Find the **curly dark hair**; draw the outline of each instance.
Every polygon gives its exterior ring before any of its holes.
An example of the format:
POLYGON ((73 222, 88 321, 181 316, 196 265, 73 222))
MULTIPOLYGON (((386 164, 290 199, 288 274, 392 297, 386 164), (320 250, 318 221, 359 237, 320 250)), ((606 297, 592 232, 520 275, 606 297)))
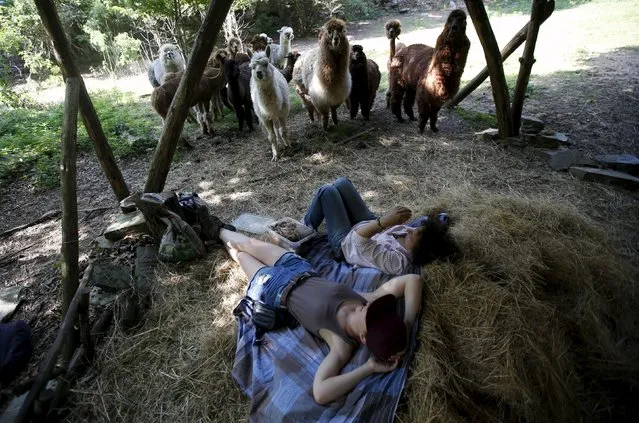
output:
POLYGON ((421 235, 418 245, 412 252, 414 265, 422 266, 436 260, 455 261, 461 257, 461 250, 449 232, 449 224, 440 222, 437 218, 437 213, 431 213, 428 220, 420 227, 421 235))

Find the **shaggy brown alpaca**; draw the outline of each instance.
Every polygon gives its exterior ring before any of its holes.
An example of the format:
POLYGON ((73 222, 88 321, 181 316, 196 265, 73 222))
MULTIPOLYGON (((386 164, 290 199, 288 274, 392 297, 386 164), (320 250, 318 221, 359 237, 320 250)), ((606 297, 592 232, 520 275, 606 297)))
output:
MULTIPOLYGON (((219 93, 220 86, 223 86, 221 69, 210 68, 206 68, 201 79, 195 89, 189 107, 198 106, 198 120, 203 134, 208 134, 213 135, 214 132, 212 126, 211 118, 209 113, 211 100, 215 93, 219 93)), ((165 121, 169 107, 174 97, 180 82, 183 72, 167 73, 164 78, 165 82, 154 90, 151 95, 151 102, 152 106, 161 117, 165 121)))
POLYGON ((285 77, 287 83, 292 80, 294 67, 297 60, 301 55, 298 51, 293 51, 288 53, 286 60, 286 64, 283 70, 278 69, 285 77))
POLYGON ((235 60, 239 64, 251 61, 250 60, 250 56, 242 51, 242 45, 241 40, 235 37, 233 37, 228 40, 226 49, 228 54, 226 58, 235 60))
POLYGON ((369 120, 370 109, 374 102, 377 90, 379 87, 381 76, 378 65, 372 60, 367 58, 361 45, 353 45, 350 60, 349 70, 351 75, 352 83, 351 91, 349 97, 349 106, 351 119, 355 118, 360 107, 362 115, 365 120, 369 120))
POLYGON ((257 35, 254 35, 249 43, 251 45, 253 52, 257 52, 265 50, 268 43, 267 39, 260 34, 255 34, 257 35))
POLYGON ((332 17, 321 29, 319 35, 319 47, 313 49, 306 53, 295 65, 293 76, 296 86, 296 90, 306 107, 311 121, 314 121, 314 114, 316 110, 322 117, 322 126, 325 131, 328 127, 329 111, 334 124, 337 124, 337 107, 345 101, 350 93, 351 79, 348 69, 349 55, 349 43, 346 35, 347 31, 345 21, 332 17))
MULTIPOLYGON (((387 38, 390 40, 390 55, 387 64, 387 71, 390 78, 390 68, 392 60, 396 53, 407 46, 401 42, 396 45, 396 41, 401 33, 401 23, 397 20, 394 19, 389 21, 385 24, 385 30, 387 38)), ((391 92, 389 87, 386 93, 386 108, 390 108, 390 102, 391 92)), ((390 82, 389 85, 390 88, 390 82)))
POLYGON ((430 127, 433 132, 437 132, 436 122, 438 113, 442 105, 457 93, 460 86, 460 80, 464 70, 470 46, 470 42, 465 33, 466 27, 466 13, 461 10, 454 10, 449 16, 443 31, 438 38, 434 52, 426 74, 420 79, 417 89, 417 102, 419 114, 419 132, 423 133, 426 123, 430 118, 430 127))
POLYGON ((227 96, 235 111, 238 119, 239 129, 241 132, 243 129, 245 120, 251 132, 253 129, 252 102, 250 92, 250 85, 251 71, 248 63, 239 63, 232 59, 228 59, 224 65, 224 71, 227 81, 227 96))
POLYGON ((401 107, 403 105, 404 111, 410 120, 416 120, 413 111, 413 107, 415 100, 418 82, 426 71, 431 60, 434 49, 424 44, 414 44, 406 47, 396 53, 391 62, 389 77, 389 89, 391 93, 390 104, 392 113, 396 115, 398 122, 403 122, 401 107))

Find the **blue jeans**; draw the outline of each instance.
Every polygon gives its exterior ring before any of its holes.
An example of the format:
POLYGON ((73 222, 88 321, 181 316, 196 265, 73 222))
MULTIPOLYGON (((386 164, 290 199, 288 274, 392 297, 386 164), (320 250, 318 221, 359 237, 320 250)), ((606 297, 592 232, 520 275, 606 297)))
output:
POLYGON ((257 271, 251 280, 246 294, 253 299, 261 301, 273 307, 278 308, 282 306, 281 299, 284 290, 294 279, 304 273, 308 273, 312 275, 317 275, 308 261, 292 252, 287 252, 280 257, 272 266, 264 266, 257 271))
POLYGON ((377 216, 370 211, 351 181, 344 177, 340 177, 332 184, 325 185, 318 189, 307 211, 303 221, 305 225, 316 230, 325 218, 326 220, 328 238, 334 254, 339 260, 343 258, 341 243, 353 226, 362 221, 376 219, 377 216))

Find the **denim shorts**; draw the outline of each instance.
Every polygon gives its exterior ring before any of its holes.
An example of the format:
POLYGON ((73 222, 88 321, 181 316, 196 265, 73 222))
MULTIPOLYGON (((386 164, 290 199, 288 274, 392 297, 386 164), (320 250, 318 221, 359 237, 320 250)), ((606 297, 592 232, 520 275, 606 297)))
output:
POLYGON ((271 306, 278 308, 282 306, 280 302, 282 294, 287 286, 301 275, 305 273, 315 276, 316 274, 309 262, 296 254, 292 252, 287 252, 278 259, 274 266, 266 266, 259 269, 253 277, 249 284, 247 295, 252 299, 261 301, 271 306))

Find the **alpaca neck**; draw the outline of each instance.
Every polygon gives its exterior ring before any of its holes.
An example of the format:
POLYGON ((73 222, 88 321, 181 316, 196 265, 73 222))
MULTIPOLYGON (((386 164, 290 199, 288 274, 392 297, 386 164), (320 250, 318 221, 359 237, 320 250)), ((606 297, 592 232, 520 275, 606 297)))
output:
POLYGON ((280 53, 282 57, 284 57, 290 52, 291 46, 291 40, 286 38, 283 33, 280 36, 280 53))
POLYGON ((396 52, 396 41, 395 37, 394 37, 390 39, 390 59, 392 60, 396 52))

